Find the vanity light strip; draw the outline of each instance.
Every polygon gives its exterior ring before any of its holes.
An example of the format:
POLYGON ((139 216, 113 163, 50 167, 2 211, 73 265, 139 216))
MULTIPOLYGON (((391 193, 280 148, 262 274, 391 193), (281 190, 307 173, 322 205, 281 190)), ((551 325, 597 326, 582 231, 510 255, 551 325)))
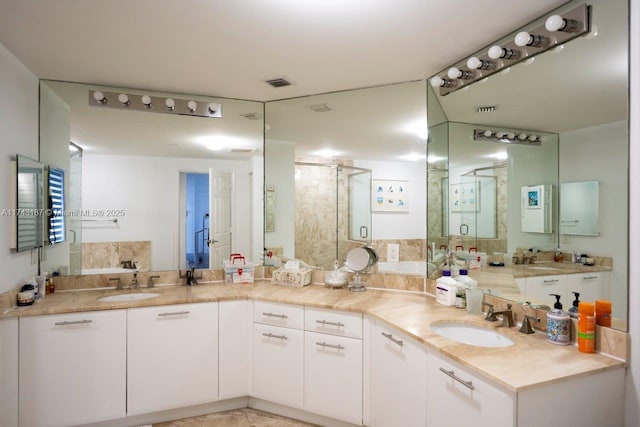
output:
POLYGON ((590 6, 584 4, 561 14, 562 18, 576 25, 570 31, 548 31, 545 27, 545 22, 532 29, 523 29, 519 31, 526 31, 532 36, 548 41, 541 46, 530 45, 519 47, 512 36, 497 44, 510 54, 498 59, 490 59, 488 51, 483 55, 476 55, 479 60, 492 65, 487 69, 471 69, 466 65, 467 59, 455 66, 460 72, 460 78, 451 79, 446 72, 440 77, 443 85, 439 87, 439 94, 443 96, 468 86, 487 77, 544 52, 555 48, 582 35, 589 33, 590 29, 590 6))
POLYGON ((540 146, 541 144, 542 137, 536 134, 525 133, 521 132, 503 131, 496 131, 484 129, 474 129, 473 139, 476 141, 483 141, 501 143, 534 146, 540 146))
POLYGON ((169 98, 153 96, 133 94, 129 94, 122 92, 108 92, 97 90, 89 90, 88 94, 90 106, 123 110, 129 110, 178 115, 212 118, 222 118, 222 104, 218 103, 174 98, 169 98))

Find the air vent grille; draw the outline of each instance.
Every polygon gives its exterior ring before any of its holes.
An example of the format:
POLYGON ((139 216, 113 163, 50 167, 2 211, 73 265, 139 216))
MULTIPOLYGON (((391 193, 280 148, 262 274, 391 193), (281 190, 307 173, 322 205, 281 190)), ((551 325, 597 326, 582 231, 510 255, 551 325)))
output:
POLYGON ((321 104, 310 105, 306 107, 313 111, 318 113, 332 111, 331 107, 330 107, 325 103, 321 104))
POLYGON ((475 108, 476 113, 486 113, 495 112, 497 108, 497 106, 493 105, 489 106, 479 106, 475 108))
POLYGON ((278 78, 274 79, 268 80, 265 82, 276 88, 287 86, 291 85, 291 83, 285 79, 283 78, 278 78))

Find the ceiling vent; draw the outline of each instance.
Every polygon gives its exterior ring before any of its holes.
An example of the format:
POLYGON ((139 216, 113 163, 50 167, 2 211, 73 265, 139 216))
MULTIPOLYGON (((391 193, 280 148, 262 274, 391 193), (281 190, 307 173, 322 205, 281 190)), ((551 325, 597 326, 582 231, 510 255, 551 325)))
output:
POLYGON ((497 106, 479 106, 475 108, 475 112, 478 113, 488 113, 495 112, 497 108, 497 106))
POLYGON ((256 112, 251 112, 253 113, 239 114, 243 117, 249 120, 258 120, 262 117, 260 113, 256 112))
POLYGON ((320 104, 310 105, 306 107, 315 112, 321 113, 324 112, 332 111, 332 110, 325 102, 324 104, 320 104))
POLYGON ((278 78, 274 79, 268 80, 265 82, 276 88, 287 86, 291 85, 291 83, 285 79, 283 78, 278 78))

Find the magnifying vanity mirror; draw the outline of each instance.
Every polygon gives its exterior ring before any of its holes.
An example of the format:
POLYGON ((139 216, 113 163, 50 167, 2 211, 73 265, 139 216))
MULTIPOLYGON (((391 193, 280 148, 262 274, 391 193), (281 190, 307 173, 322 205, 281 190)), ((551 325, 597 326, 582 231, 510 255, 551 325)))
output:
POLYGON ((345 264, 351 271, 355 272, 353 280, 350 284, 349 290, 353 292, 362 292, 366 290, 361 274, 377 263, 378 257, 374 250, 372 248, 364 246, 365 247, 354 248, 349 251, 346 256, 345 264))
POLYGON ((158 271, 191 268, 219 268, 230 253, 241 253, 249 260, 258 262, 262 253, 263 127, 263 103, 258 102, 50 81, 41 81, 41 162, 66 172, 64 178, 68 194, 66 209, 66 242, 45 247, 41 269, 73 274, 108 273, 128 271, 158 271), (207 113, 206 106, 220 105, 221 109, 214 114, 207 113), (195 106, 195 113, 186 110, 189 105, 195 106), (145 99, 151 104, 142 107, 145 99), (95 91, 104 97, 101 101, 95 91), (134 108, 137 101, 141 108, 134 108))
MULTIPOLYGON (((591 16, 590 33, 474 83, 463 89, 442 95, 439 90, 429 87, 429 184, 429 242, 477 249, 490 255, 497 251, 508 260, 518 248, 548 251, 576 252, 610 259, 612 263, 608 284, 604 284, 603 297, 613 301, 613 317, 621 320, 617 328, 626 329, 628 279, 627 275, 628 101, 628 27, 619 23, 628 22, 628 3, 623 0, 607 1, 589 1, 591 16), (540 213, 544 200, 522 201, 521 190, 531 188, 550 188, 551 227, 540 232, 523 231, 523 213, 540 213), (571 200, 569 183, 597 182, 600 190, 590 199, 592 206, 579 207, 581 222, 595 224, 588 233, 569 230, 565 221, 577 219, 577 212, 570 212, 568 205, 576 206, 571 200), (469 194, 472 190, 478 195, 470 204, 469 194), (463 196, 451 193, 465 191, 463 196)), ((469 58, 485 55, 490 47, 512 41, 518 31, 469 55, 451 66, 463 68, 469 58)), ((515 288, 510 291, 512 300, 521 301, 528 296, 515 288)), ((573 1, 554 12, 559 14, 577 7, 581 2, 573 1)), ((544 23, 546 16, 528 26, 533 28, 544 23)), ((554 298, 548 297, 544 304, 551 306, 554 298)), ((437 76, 447 76, 446 68, 437 76)))

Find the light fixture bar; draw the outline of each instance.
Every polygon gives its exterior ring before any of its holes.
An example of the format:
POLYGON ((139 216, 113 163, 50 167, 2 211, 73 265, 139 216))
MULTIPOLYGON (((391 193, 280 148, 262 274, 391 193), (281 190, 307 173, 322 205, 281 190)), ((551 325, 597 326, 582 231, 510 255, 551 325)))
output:
POLYGON ((198 101, 191 99, 185 99, 169 98, 145 95, 129 94, 121 92, 108 92, 97 90, 89 90, 88 96, 90 106, 123 110, 130 110, 189 116, 212 118, 222 118, 222 104, 213 102, 198 101))
POLYGON ((474 133, 473 137, 474 141, 482 141, 507 144, 514 144, 532 146, 540 146, 542 138, 540 135, 534 133, 497 130, 485 129, 474 129, 474 133))
POLYGON ((434 76, 431 80, 432 86, 439 88, 439 95, 444 96, 482 80, 495 73, 554 48, 590 32, 590 6, 584 4, 561 14, 554 14, 549 16, 546 21, 531 29, 520 29, 514 38, 507 39, 502 43, 491 46, 486 52, 474 55, 450 68, 440 76, 434 76))

